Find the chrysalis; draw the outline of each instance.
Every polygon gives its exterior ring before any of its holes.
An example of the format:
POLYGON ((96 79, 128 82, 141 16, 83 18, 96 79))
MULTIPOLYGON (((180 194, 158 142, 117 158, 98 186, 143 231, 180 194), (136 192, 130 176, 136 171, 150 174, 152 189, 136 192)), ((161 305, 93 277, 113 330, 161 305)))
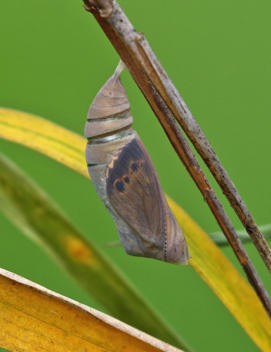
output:
POLYGON ((124 88, 119 77, 125 65, 121 62, 113 75, 105 84, 97 94, 89 109, 85 130, 85 136, 88 140, 86 148, 86 159, 90 177, 98 194, 114 220, 118 231, 121 243, 127 254, 135 256, 152 258, 171 263, 182 265, 187 265, 190 257, 185 239, 180 227, 167 202, 155 169, 148 153, 137 133, 132 127, 133 119, 131 115, 129 102, 124 88))

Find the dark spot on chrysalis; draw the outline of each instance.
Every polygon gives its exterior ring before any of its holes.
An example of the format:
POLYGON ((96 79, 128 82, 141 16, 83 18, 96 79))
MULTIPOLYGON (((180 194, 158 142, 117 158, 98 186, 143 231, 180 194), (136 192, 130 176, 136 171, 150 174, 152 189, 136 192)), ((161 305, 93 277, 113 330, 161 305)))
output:
POLYGON ((137 171, 139 167, 137 163, 135 161, 131 166, 131 168, 133 172, 137 171))
POLYGON ((116 189, 120 192, 123 192, 124 190, 124 183, 121 181, 117 181, 115 184, 116 189))
POLYGON ((126 183, 130 183, 130 179, 127 175, 126 177, 125 175, 124 180, 126 183))

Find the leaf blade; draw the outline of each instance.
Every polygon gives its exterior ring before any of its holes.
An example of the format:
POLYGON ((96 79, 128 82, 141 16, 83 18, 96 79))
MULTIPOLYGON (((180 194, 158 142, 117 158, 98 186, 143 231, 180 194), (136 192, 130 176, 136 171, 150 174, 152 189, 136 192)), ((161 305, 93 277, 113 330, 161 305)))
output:
POLYGON ((102 313, 54 292, 5 270, 0 268, 0 347, 15 351, 26 351, 33 352, 42 350, 49 351, 92 351, 97 352, 110 351, 123 352, 127 351, 136 352, 144 351, 149 352, 156 352, 160 351, 177 352, 182 351, 171 346, 102 313))
POLYGON ((37 116, 23 112, 10 109, 0 108, 0 138, 15 142, 35 150, 54 159, 67 166, 86 177, 89 178, 85 161, 84 151, 86 143, 84 139, 77 134, 70 131, 49 121, 37 116))
POLYGON ((189 262, 200 276, 220 299, 248 334, 260 348, 264 351, 270 350, 271 342, 271 323, 267 314, 253 289, 242 277, 233 266, 219 248, 199 226, 190 218, 188 214, 171 199, 167 197, 169 204, 181 226, 185 235, 192 258, 189 262))

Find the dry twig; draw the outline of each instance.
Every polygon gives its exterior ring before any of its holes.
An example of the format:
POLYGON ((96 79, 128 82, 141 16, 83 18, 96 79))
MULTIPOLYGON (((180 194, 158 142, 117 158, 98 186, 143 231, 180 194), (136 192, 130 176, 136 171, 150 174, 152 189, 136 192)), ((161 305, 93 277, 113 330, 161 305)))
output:
POLYGON ((271 302, 269 296, 222 206, 201 169, 194 155, 172 115, 176 118, 215 177, 255 244, 267 267, 271 272, 271 252, 265 240, 252 217, 234 186, 203 133, 176 89, 152 51, 143 34, 137 33, 117 3, 113 0, 83 0, 88 11, 92 12, 99 24, 126 65, 129 71, 161 123, 175 150, 202 193, 234 251, 248 278, 258 295, 270 318, 271 316, 271 302))

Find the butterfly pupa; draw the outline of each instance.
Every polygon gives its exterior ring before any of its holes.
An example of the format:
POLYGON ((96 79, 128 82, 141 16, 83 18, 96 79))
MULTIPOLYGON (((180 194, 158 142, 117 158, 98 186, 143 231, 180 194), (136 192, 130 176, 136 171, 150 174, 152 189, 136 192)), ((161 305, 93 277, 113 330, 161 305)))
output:
POLYGON ((113 218, 123 247, 127 254, 142 257, 152 258, 174 264, 187 265, 190 257, 185 239, 182 231, 168 204, 152 161, 146 149, 137 133, 132 127, 133 119, 131 115, 129 102, 124 88, 120 79, 120 75, 125 65, 121 62, 113 75, 100 90, 94 99, 89 109, 85 129, 85 136, 88 140, 86 148, 86 160, 90 177, 99 196, 113 218))

